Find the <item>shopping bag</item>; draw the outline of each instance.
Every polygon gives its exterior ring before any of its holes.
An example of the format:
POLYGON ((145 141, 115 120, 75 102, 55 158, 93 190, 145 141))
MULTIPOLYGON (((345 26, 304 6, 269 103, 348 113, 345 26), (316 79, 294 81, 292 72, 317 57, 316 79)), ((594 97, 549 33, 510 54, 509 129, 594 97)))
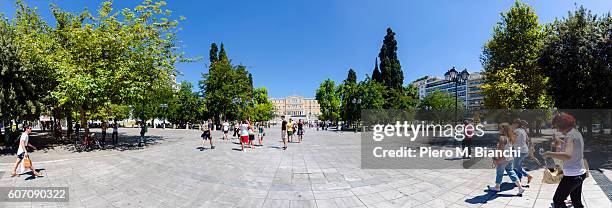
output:
POLYGON ((544 172, 542 181, 543 183, 552 184, 558 184, 561 180, 563 177, 563 173, 556 168, 552 171, 548 168, 544 168, 544 172))
POLYGON ((31 161, 29 157, 25 157, 23 161, 23 165, 25 169, 29 169, 33 166, 32 165, 31 161))

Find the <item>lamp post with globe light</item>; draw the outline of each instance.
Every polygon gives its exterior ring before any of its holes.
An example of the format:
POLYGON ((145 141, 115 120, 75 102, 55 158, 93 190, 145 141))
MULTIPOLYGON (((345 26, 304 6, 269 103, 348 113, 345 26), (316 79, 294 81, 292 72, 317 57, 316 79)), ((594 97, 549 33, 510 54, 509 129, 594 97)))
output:
POLYGON ((458 85, 467 81, 469 77, 469 73, 465 68, 464 70, 460 72, 456 71, 455 67, 452 67, 450 70, 445 73, 445 80, 449 82, 454 82, 455 86, 454 88, 455 94, 455 122, 457 122, 458 101, 458 91, 457 89, 458 85))
POLYGON ((360 107, 362 100, 359 98, 353 98, 352 101, 352 103, 356 106, 357 110, 356 119, 357 117, 354 129, 355 133, 357 132, 358 127, 359 123, 360 107))

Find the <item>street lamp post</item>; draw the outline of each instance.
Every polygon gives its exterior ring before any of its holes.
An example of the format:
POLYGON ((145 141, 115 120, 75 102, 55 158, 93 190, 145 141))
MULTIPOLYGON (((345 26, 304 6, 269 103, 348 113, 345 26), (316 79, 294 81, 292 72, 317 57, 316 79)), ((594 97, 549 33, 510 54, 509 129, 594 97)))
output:
MULTIPOLYGON (((352 101, 353 104, 356 105, 358 110, 357 115, 359 115, 361 101, 363 101, 359 98, 353 98, 352 101)), ((355 119, 358 121, 356 121, 354 129, 355 133, 357 132, 359 121, 359 119, 355 119)))
POLYGON ((445 73, 445 80, 449 82, 454 82, 455 86, 454 90, 455 92, 455 122, 457 122, 458 101, 458 92, 457 88, 459 83, 462 83, 467 81, 469 77, 469 72, 465 69, 461 72, 456 71, 455 67, 452 67, 450 70, 445 73))

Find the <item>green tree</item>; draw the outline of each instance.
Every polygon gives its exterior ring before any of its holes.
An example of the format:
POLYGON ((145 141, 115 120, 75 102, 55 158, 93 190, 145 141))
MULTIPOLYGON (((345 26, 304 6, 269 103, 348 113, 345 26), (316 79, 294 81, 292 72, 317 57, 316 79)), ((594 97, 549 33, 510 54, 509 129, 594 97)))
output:
POLYGON ((340 117, 340 104, 341 102, 340 97, 338 94, 338 89, 335 85, 334 81, 330 79, 325 79, 320 85, 316 92, 316 99, 320 105, 321 111, 321 120, 338 121, 340 117))
POLYGON ((488 107, 494 109, 501 109, 514 108, 521 109, 528 108, 532 109, 547 108, 551 106, 551 100, 546 90, 548 79, 537 65, 537 62, 542 45, 544 36, 542 28, 538 22, 538 17, 531 7, 521 2, 517 1, 513 7, 507 12, 501 14, 501 21, 494 27, 493 36, 485 45, 481 59, 484 69, 484 73, 486 77, 485 83, 482 87, 485 95, 484 104, 488 107), (500 85, 516 85, 511 89, 512 93, 508 93, 508 89, 499 88, 500 85), (511 79, 514 83, 506 82, 511 79), (505 100, 514 100, 506 103, 505 100))
POLYGON ((361 95, 362 102, 361 103, 361 109, 383 109, 385 102, 384 93, 386 90, 386 86, 382 85, 382 83, 376 81, 366 75, 365 79, 359 83, 359 92, 361 95))
POLYGON ((262 88, 258 88, 254 89, 253 94, 253 106, 251 120, 256 122, 263 121, 268 121, 272 119, 273 117, 274 111, 274 107, 272 101, 268 99, 268 95, 267 90, 265 87, 260 87, 262 88))
POLYGON ((168 120, 174 124, 178 124, 180 128, 186 128, 188 123, 198 123, 198 117, 201 112, 202 103, 200 101, 198 94, 192 91, 193 85, 189 82, 182 82, 179 91, 175 94, 173 99, 168 105, 168 120))
POLYGON ((216 43, 212 43, 211 46, 209 53, 209 59, 211 63, 217 62, 219 60, 218 53, 218 49, 216 43))
POLYGON ((233 65, 228 58, 224 45, 222 43, 219 52, 216 56, 216 45, 211 45, 211 61, 208 73, 202 74, 202 79, 199 84, 204 101, 210 115, 216 122, 226 119, 247 119, 247 107, 252 100, 253 96, 252 76, 243 65, 233 65), (213 57, 218 57, 217 62, 213 57))
POLYGON ((381 75, 384 84, 390 89, 397 89, 401 90, 403 83, 403 72, 399 61, 397 57, 397 42, 395 39, 395 34, 391 28, 387 28, 386 34, 384 38, 382 46, 379 53, 379 58, 381 61, 380 65, 381 75))
MULTIPOLYGON (((14 20, 11 22, 0 15, 0 84, 2 88, 0 91, 0 120, 5 127, 10 127, 9 122, 11 119, 17 121, 37 118, 43 110, 48 91, 53 87, 55 83, 53 79, 55 70, 48 64, 45 54, 51 51, 53 45, 48 32, 48 28, 46 24, 40 17, 35 10, 28 7, 20 1, 18 1, 16 14, 14 20)), ((10 129, 6 128, 5 143, 11 142, 10 135, 10 129)))
MULTIPOLYGON (((550 80, 548 89, 557 107, 561 109, 612 109, 612 102, 610 98, 612 94, 612 74, 610 57, 612 49, 612 19, 609 13, 599 18, 582 6, 575 11, 569 13, 567 18, 557 19, 547 27, 547 37, 541 54, 540 65, 550 80)), ((586 127, 588 136, 592 134, 592 123, 594 118, 606 114, 598 114, 588 110, 575 115, 581 127, 586 127)))
POLYGON ((548 88, 556 107, 563 109, 575 109, 612 108, 612 102, 610 98, 612 94, 612 72, 610 65, 612 25, 612 19, 609 14, 599 18, 582 6, 565 18, 556 20, 548 26, 546 41, 541 54, 540 65, 543 70, 550 79, 548 88))
POLYGON ((99 108, 112 105, 136 105, 141 104, 140 115, 144 121, 145 116, 146 103, 152 103, 153 94, 158 90, 169 84, 170 75, 175 74, 174 63, 183 60, 181 54, 177 52, 176 39, 178 20, 170 19, 171 11, 163 9, 167 4, 162 1, 155 2, 148 0, 132 9, 123 9, 117 12, 113 12, 112 2, 103 2, 95 17, 86 10, 78 14, 63 11, 52 5, 53 14, 57 22, 56 26, 52 32, 57 41, 60 48, 54 55, 55 60, 59 60, 57 81, 58 85, 50 94, 57 100, 60 106, 74 106, 78 108, 79 117, 87 135, 89 130, 86 122, 92 113, 98 112, 99 108))
POLYGON ((428 94, 420 101, 418 105, 419 119, 439 122, 442 121, 449 121, 454 120, 455 105, 457 107, 457 112, 459 113, 463 111, 464 105, 462 100, 457 100, 457 105, 456 103, 455 96, 448 93, 437 90, 433 92, 428 94))
POLYGON ((349 69, 347 77, 343 82, 338 88, 338 93, 340 97, 341 101, 341 115, 342 119, 350 124, 356 120, 358 112, 357 111, 357 106, 353 102, 353 100, 360 99, 358 92, 357 79, 356 73, 353 69, 349 69))
MULTIPOLYGON (((380 79, 387 88, 387 92, 384 93, 385 99, 385 108, 390 109, 404 109, 413 107, 412 103, 409 98, 405 96, 403 85, 403 72, 401 68, 400 62, 397 56, 397 42, 395 39, 395 34, 391 28, 387 28, 386 34, 383 41, 383 44, 380 50, 378 58, 380 59, 380 79)), ((378 76, 372 77, 376 79, 378 76)))

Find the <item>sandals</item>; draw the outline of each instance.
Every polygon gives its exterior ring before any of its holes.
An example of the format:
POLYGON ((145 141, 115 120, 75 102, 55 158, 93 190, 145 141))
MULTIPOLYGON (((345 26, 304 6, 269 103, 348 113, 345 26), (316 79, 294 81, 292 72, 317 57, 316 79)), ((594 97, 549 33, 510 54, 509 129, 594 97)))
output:
POLYGON ((531 180, 532 182, 533 176, 529 175, 528 175, 527 178, 527 184, 530 184, 531 180))

